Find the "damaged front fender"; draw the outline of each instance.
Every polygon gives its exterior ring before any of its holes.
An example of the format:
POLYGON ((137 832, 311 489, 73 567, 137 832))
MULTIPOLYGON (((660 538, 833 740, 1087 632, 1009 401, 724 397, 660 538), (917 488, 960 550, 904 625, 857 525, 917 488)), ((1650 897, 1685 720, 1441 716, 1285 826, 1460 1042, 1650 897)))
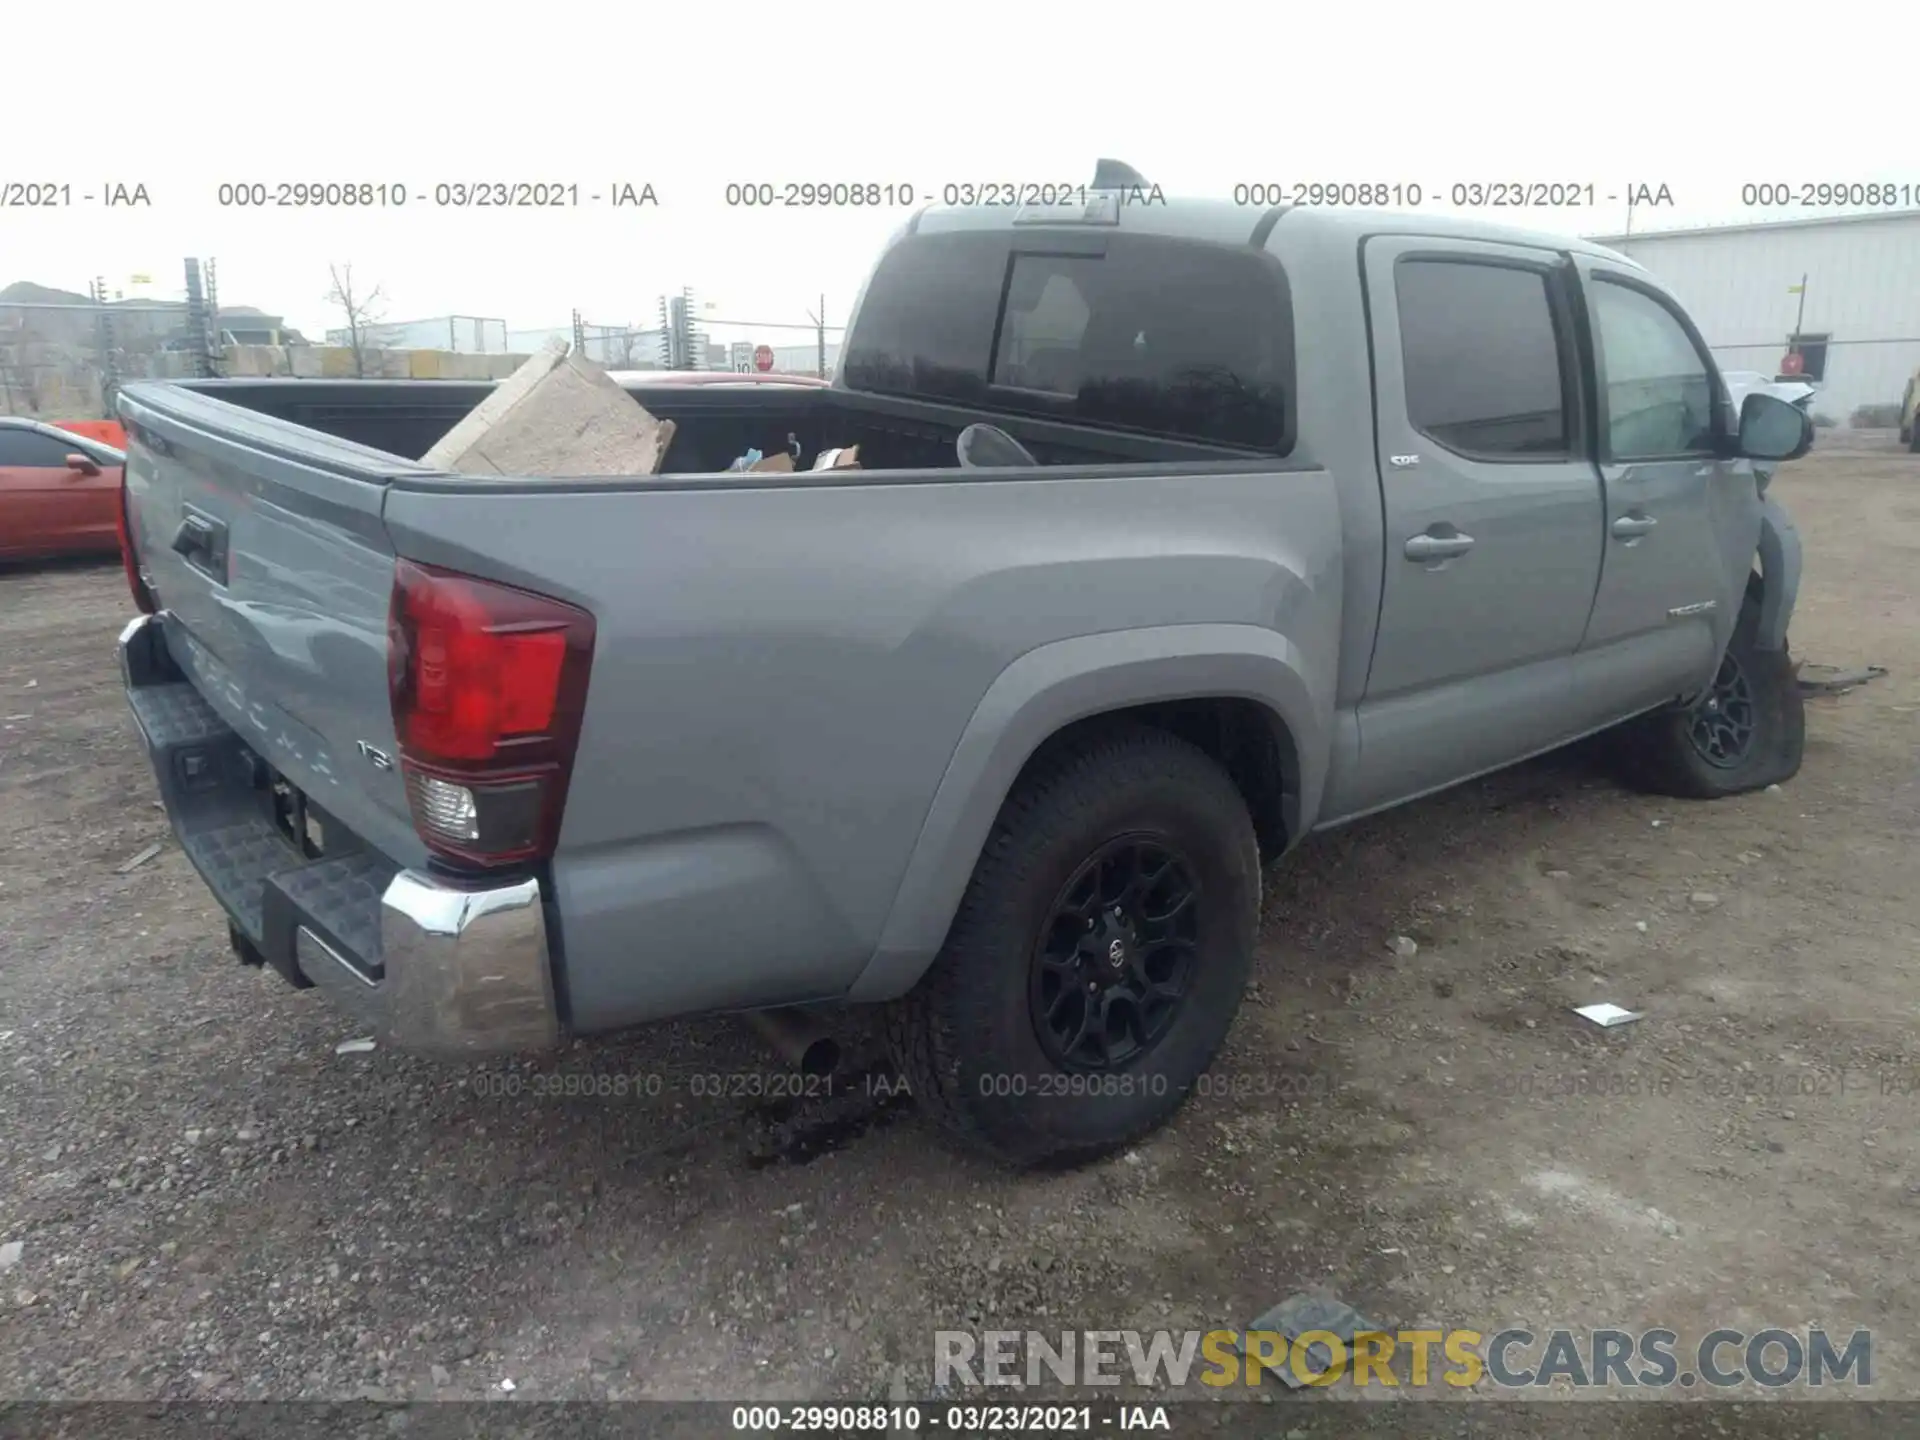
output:
POLYGON ((1768 652, 1784 649, 1801 576, 1802 550, 1797 528, 1788 512, 1776 500, 1764 499, 1762 505, 1762 528, 1759 541, 1759 554, 1762 573, 1761 605, 1756 640, 1757 647, 1768 652))

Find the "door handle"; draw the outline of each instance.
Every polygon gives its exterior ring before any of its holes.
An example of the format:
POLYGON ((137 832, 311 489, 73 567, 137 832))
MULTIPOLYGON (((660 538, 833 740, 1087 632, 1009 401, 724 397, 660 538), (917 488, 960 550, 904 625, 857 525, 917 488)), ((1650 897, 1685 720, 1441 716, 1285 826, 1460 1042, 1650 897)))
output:
POLYGON ((1621 539, 1634 539, 1644 536, 1654 529, 1658 521, 1652 516, 1627 514, 1620 517, 1613 522, 1611 529, 1612 536, 1621 539))
POLYGON ((1406 558, 1416 561, 1427 561, 1451 558, 1467 553, 1475 543, 1472 536, 1464 534, 1438 535, 1423 532, 1405 541, 1404 552, 1406 558))

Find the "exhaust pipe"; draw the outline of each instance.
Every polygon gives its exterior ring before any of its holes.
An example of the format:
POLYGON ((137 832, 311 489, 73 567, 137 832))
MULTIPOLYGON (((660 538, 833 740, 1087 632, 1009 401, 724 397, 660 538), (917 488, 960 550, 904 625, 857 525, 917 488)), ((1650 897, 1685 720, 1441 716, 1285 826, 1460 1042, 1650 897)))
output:
POLYGON ((746 1012, 742 1017, 769 1047, 806 1076, 820 1078, 833 1074, 841 1067, 841 1046, 818 1022, 800 1010, 782 1007, 746 1012))

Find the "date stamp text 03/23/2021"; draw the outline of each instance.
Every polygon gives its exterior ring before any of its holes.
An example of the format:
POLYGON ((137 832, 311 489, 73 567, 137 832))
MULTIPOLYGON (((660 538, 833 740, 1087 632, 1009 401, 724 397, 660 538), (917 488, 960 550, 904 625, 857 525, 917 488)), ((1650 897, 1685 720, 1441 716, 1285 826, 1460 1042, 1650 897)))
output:
MULTIPOLYGON (((1037 181, 988 177, 924 183, 895 178, 721 176, 686 189, 639 177, 376 179, 350 176, 236 177, 201 185, 157 184, 148 179, 0 175, 0 211, 150 210, 184 202, 233 212, 337 210, 342 212, 657 211, 679 199, 739 211, 907 210, 925 206, 1042 208, 1087 206, 1097 196, 1116 199, 1122 207, 1166 205, 1169 191, 1156 183, 1103 191, 1081 181, 1037 181)), ((1659 180, 1476 178, 1429 182, 1387 177, 1296 179, 1261 178, 1236 181, 1219 197, 1239 206, 1379 209, 1409 212, 1673 209, 1682 203, 1730 204, 1789 216, 1804 212, 1909 209, 1920 205, 1920 181, 1769 177, 1677 191, 1659 180)))

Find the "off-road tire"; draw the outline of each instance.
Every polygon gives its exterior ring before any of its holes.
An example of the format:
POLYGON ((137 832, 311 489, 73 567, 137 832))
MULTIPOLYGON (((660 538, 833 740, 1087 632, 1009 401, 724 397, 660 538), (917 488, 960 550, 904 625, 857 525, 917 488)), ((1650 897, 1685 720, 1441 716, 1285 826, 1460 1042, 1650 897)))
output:
POLYGON ((1756 648, 1761 593, 1757 579, 1749 585, 1726 653, 1743 674, 1751 699, 1752 739, 1742 758, 1733 765, 1715 765, 1703 756, 1690 737, 1698 709, 1661 711, 1624 726, 1617 747, 1628 782, 1648 791, 1683 798, 1716 799, 1786 782, 1799 772, 1805 741, 1805 708, 1794 665, 1787 648, 1769 652, 1756 648))
POLYGON ((1241 1002, 1258 931, 1261 876, 1255 833, 1245 802, 1225 772, 1203 751, 1164 731, 1128 724, 1105 728, 1069 748, 1039 757, 1005 800, 941 951, 914 991, 886 1011, 886 1031, 891 1051, 919 1107, 963 1145, 1018 1166, 1079 1164, 1134 1142, 1170 1119, 1217 1054, 1241 1002), (1184 856, 1197 893, 1199 931, 1185 993, 1163 1037, 1130 1068, 1089 1073, 1070 1069, 1046 1054, 1031 1007, 1029 984, 1036 949, 1057 900, 1080 866, 1121 836, 1158 835, 1184 856))

